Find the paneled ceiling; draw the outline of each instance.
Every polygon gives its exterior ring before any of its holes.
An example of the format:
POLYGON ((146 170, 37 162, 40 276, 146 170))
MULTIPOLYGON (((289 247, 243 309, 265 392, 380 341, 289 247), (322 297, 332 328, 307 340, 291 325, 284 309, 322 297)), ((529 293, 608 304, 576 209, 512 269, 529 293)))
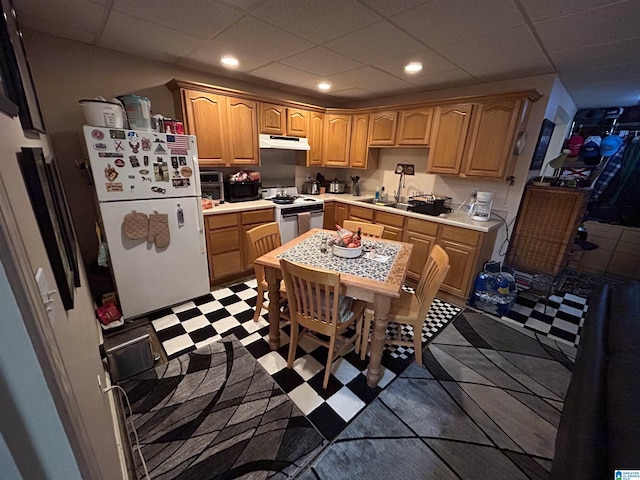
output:
POLYGON ((22 30, 28 29, 172 64, 319 97, 329 97, 333 103, 428 91, 556 72, 579 108, 637 105, 640 97, 640 0, 232 0, 13 0, 22 30), (233 69, 222 68, 220 58, 228 53, 236 56, 240 64, 233 69), (411 75, 403 72, 404 64, 417 61, 423 63, 423 71, 411 75), (320 95, 316 87, 321 79, 332 84, 330 92, 320 95))

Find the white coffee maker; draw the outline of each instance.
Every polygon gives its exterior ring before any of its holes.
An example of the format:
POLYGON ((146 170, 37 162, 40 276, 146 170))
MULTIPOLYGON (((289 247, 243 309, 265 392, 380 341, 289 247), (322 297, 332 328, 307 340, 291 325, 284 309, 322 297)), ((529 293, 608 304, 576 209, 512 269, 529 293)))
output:
POLYGON ((469 212, 469 216, 474 220, 479 221, 488 221, 491 216, 491 212, 493 204, 495 197, 495 193, 491 192, 484 192, 478 191, 477 193, 476 200, 471 204, 469 212))

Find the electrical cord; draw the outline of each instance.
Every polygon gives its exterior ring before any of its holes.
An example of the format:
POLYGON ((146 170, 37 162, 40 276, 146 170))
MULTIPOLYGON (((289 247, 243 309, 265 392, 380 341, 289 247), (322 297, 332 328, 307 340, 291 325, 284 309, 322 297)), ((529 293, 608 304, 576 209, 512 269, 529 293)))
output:
POLYGON ((106 393, 114 389, 116 389, 121 392, 125 399, 128 407, 129 412, 130 424, 134 434, 135 442, 135 446, 137 449, 145 474, 145 479, 150 480, 150 478, 146 463, 142 454, 140 445, 139 444, 139 439, 138 434, 133 423, 132 415, 132 408, 130 402, 126 393, 124 389, 118 385, 114 385, 102 389, 104 393, 106 393))
POLYGON ((502 257, 506 255, 506 251, 505 246, 507 249, 510 242, 509 233, 509 226, 513 224, 515 220, 515 216, 511 221, 507 223, 506 219, 494 212, 491 212, 491 215, 499 218, 503 223, 505 227, 505 238, 500 247, 498 251, 498 255, 502 257))

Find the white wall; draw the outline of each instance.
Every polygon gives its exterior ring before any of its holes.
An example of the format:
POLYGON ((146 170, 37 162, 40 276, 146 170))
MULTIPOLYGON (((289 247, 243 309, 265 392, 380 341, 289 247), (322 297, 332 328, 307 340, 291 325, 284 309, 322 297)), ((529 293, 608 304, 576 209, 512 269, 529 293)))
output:
MULTIPOLYGON (((82 415, 79 420, 90 434, 91 445, 105 478, 120 478, 120 468, 111 413, 107 397, 102 395, 97 384, 97 375, 104 377, 104 369, 99 354, 100 333, 84 268, 80 264, 81 287, 75 289, 75 307, 66 312, 58 294, 54 298, 55 317, 52 328, 57 348, 61 355, 64 369, 72 385, 72 394, 82 415)), ((16 154, 24 147, 42 147, 46 154, 50 152, 47 138, 26 138, 18 118, 10 118, 0 113, 0 157, 2 161, 0 177, 9 197, 9 204, 0 207, 12 211, 19 224, 20 235, 27 251, 29 265, 24 266, 34 275, 38 267, 42 267, 49 286, 55 288, 56 283, 39 229, 21 173, 16 154)), ((3 340, 10 341, 14 337, 8 334, 3 340)))

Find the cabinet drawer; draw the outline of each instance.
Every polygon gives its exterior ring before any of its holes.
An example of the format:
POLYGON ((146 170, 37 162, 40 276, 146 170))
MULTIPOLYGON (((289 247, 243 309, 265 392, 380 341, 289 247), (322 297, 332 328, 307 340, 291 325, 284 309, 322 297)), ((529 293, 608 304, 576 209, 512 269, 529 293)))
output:
POLYGON ((380 212, 376 211, 375 214, 375 223, 383 224, 387 226, 391 226, 396 227, 402 229, 404 225, 404 221, 405 217, 400 215, 385 213, 387 212, 380 212))
POLYGON ((208 233, 208 251, 210 255, 224 252, 228 252, 233 250, 237 251, 239 257, 240 243, 239 232, 237 228, 227 228, 225 229, 213 230, 208 233))
POLYGON ((421 233, 422 234, 435 236, 437 234, 438 224, 433 222, 411 218, 407 218, 407 230, 411 232, 421 233))
POLYGON ((372 209, 356 206, 350 205, 350 217, 369 221, 369 222, 373 221, 374 212, 372 209))
POLYGON ((443 226, 442 233, 442 239, 447 240, 458 243, 474 246, 478 245, 482 234, 479 232, 467 229, 460 228, 448 226, 443 226))
POLYGON ((265 209, 246 212, 241 212, 241 216, 242 224, 245 225, 257 223, 266 223, 274 221, 274 209, 265 209))
POLYGON ((229 213, 227 214, 208 215, 206 218, 207 224, 207 228, 211 230, 216 229, 234 226, 238 226, 238 219, 236 213, 229 213))
POLYGON ((241 257, 238 252, 228 252, 209 256, 210 267, 212 272, 211 278, 218 278, 243 271, 241 257))

